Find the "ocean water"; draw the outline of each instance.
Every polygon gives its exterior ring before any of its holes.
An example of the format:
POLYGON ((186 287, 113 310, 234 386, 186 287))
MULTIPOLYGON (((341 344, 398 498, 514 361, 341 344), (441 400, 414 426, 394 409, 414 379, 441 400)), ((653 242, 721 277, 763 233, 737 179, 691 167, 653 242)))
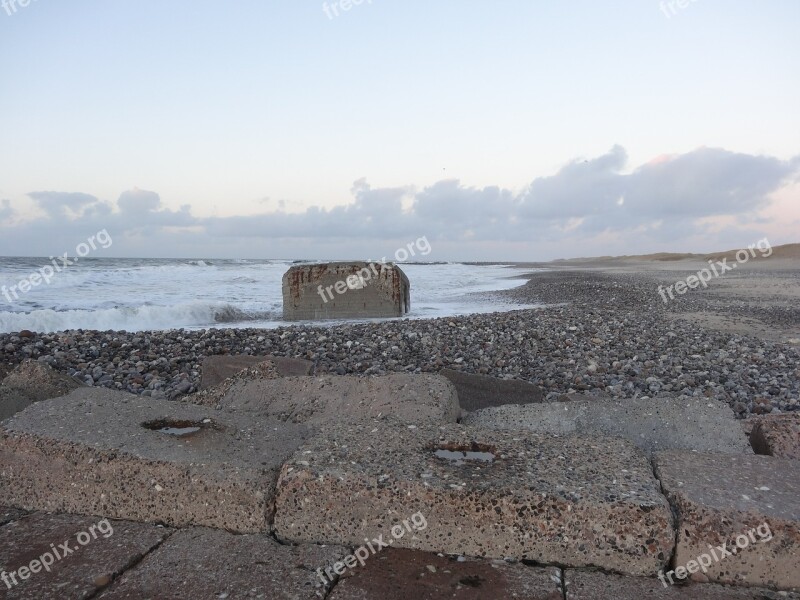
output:
MULTIPOLYGON (((25 293, 13 293, 10 288, 51 263, 45 258, 0 258, 0 333, 24 330, 49 332, 73 329, 122 330, 132 331, 224 327, 248 327, 269 328, 289 324, 282 320, 281 278, 293 262, 286 260, 216 260, 84 258, 54 274, 48 283, 42 281, 25 293)), ((524 280, 510 278, 531 270, 499 265, 469 265, 458 263, 438 264, 400 264, 411 282, 411 318, 427 318, 518 309, 520 305, 499 302, 473 293, 509 289, 523 284, 524 280)), ((333 325, 343 321, 325 321, 333 325)))

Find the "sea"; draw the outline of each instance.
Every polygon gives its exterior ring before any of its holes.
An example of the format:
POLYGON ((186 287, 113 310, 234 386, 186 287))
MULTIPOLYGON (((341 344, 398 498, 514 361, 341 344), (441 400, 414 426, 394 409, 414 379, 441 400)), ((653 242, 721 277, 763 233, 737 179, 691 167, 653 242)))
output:
MULTIPOLYGON (((282 276, 292 265, 307 261, 240 259, 127 259, 85 257, 65 266, 55 258, 0 258, 0 333, 21 331, 50 332, 79 329, 129 331, 220 328, 270 328, 293 324, 282 320, 282 276)), ((524 284, 525 280, 516 277, 533 269, 510 265, 480 265, 461 263, 400 263, 400 267, 408 276, 411 286, 411 309, 406 318, 419 319, 511 310, 526 307, 480 293, 511 289, 524 284)), ((330 326, 344 321, 323 321, 330 326)))

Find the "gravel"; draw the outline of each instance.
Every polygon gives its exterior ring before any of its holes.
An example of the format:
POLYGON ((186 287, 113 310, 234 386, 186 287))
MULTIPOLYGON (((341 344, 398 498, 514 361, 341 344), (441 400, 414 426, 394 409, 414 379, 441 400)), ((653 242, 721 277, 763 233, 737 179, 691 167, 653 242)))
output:
MULTIPOLYGON (((620 398, 665 395, 715 398, 728 403, 739 416, 800 410, 800 350, 796 346, 700 328, 682 320, 667 319, 667 311, 679 312, 686 307, 663 305, 655 291, 660 280, 643 274, 605 274, 593 272, 554 271, 537 273, 525 286, 493 295, 527 304, 546 303, 543 308, 425 320, 404 319, 373 323, 326 326, 293 326, 274 329, 222 329, 139 332, 102 332, 81 330, 44 334, 25 332, 0 335, 0 364, 14 365, 27 358, 38 359, 84 383, 158 397, 175 398, 198 390, 202 358, 220 354, 278 355, 314 360, 317 374, 327 373, 372 375, 393 372, 436 372, 445 367, 504 378, 518 378, 540 385, 550 400, 563 393, 600 390, 620 398)), ((779 323, 793 316, 784 309, 759 308, 779 323)))

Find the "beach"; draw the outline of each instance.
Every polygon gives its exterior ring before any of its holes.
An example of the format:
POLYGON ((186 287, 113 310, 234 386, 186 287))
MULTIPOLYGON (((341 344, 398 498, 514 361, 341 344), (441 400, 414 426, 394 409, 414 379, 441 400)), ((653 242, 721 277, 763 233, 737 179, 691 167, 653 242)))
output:
POLYGON ((665 303, 657 288, 675 283, 708 265, 705 256, 675 260, 628 258, 583 259, 508 266, 510 289, 476 293, 482 306, 496 301, 499 306, 536 305, 540 308, 450 316, 432 319, 399 319, 362 323, 284 326, 266 328, 184 329, 138 332, 76 330, 58 333, 0 333, 0 364, 8 368, 30 357, 88 384, 171 400, 198 390, 204 357, 223 354, 268 355, 303 358, 315 363, 315 373, 376 375, 393 372, 434 373, 446 368, 510 379, 521 379, 540 386, 549 399, 571 392, 603 393, 615 398, 653 397, 661 395, 715 398, 727 403, 738 416, 793 411, 800 409, 800 267, 792 246, 767 258, 758 258, 665 303))

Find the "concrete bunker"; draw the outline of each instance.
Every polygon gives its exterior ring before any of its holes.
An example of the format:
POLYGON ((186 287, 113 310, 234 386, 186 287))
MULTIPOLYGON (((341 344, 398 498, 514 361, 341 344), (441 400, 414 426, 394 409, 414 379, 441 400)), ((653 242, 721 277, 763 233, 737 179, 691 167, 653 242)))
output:
POLYGON ((283 317, 287 320, 305 320, 359 318, 382 318, 401 317, 410 310, 410 286, 408 278, 398 266, 392 263, 372 262, 335 262, 331 263, 295 265, 283 275, 283 317))

